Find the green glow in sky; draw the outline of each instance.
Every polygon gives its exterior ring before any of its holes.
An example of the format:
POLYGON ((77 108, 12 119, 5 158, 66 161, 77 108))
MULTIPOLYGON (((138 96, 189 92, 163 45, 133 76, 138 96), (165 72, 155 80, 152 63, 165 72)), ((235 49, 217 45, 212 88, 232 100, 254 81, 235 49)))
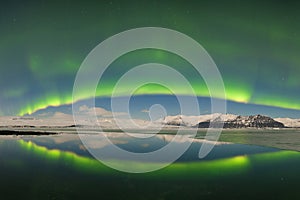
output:
MULTIPOLYGON (((210 0, 185 2, 181 1, 134 1, 130 3, 119 0, 114 0, 107 2, 92 2, 88 4, 78 1, 71 4, 66 1, 61 2, 58 7, 57 2, 30 2, 25 6, 8 2, 2 6, 0 23, 2 28, 0 34, 0 115, 25 115, 52 106, 58 106, 72 103, 73 84, 77 71, 84 59, 95 46, 109 37, 125 30, 140 27, 162 27, 172 29, 184 33, 197 41, 206 49, 217 65, 223 78, 226 90, 227 99, 236 102, 261 105, 300 110, 300 61, 299 57, 300 47, 300 27, 299 2, 295 1, 284 2, 267 0, 263 2, 257 0, 251 1, 222 1, 210 0)), ((172 54, 161 51, 146 50, 139 52, 129 53, 114 62, 104 78, 102 84, 96 92, 97 97, 110 96, 113 87, 119 77, 134 66, 150 62, 165 64, 174 68, 188 78, 197 95, 205 97, 210 96, 200 75, 197 75, 188 62, 172 54)), ((148 85, 135 94, 171 94, 166 90, 152 85, 148 85)), ((79 100, 89 98, 93 96, 88 90, 88 84, 81 92, 79 100)), ((131 84, 123 85, 122 92, 116 96, 128 95, 131 84)), ((178 85, 177 95, 188 95, 185 90, 178 85)))

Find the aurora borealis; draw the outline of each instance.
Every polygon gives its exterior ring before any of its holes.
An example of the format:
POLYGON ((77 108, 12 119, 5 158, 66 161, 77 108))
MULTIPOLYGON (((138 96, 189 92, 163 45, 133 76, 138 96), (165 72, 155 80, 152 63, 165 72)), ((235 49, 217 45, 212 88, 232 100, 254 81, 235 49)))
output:
MULTIPOLYGON (((165 168, 155 172, 156 173, 144 173, 145 178, 151 178, 162 177, 176 179, 187 178, 194 179, 198 179, 206 176, 212 178, 220 176, 226 176, 236 174, 241 174, 246 173, 251 170, 251 167, 260 165, 263 163, 270 166, 272 162, 277 164, 289 159, 294 160, 299 159, 299 153, 294 151, 283 150, 276 152, 268 152, 252 155, 243 155, 201 162, 183 162, 173 163, 165 168)), ((102 174, 115 172, 115 171, 100 163, 96 160, 92 158, 84 156, 80 156, 72 152, 63 151, 58 149, 49 149, 46 147, 38 145, 30 141, 18 140, 18 148, 22 148, 24 150, 48 161, 57 162, 64 161, 72 167, 82 171, 86 171, 90 173, 98 173, 102 174)), ((124 161, 122 162, 117 162, 121 165, 129 165, 131 162, 141 168, 146 168, 150 164, 154 165, 157 163, 147 163, 132 161, 124 161)))
MULTIPOLYGON (((247 105, 259 105, 290 109, 300 110, 300 61, 299 57, 300 47, 300 16, 299 11, 300 3, 295 1, 262 1, 255 0, 250 2, 240 1, 143 1, 119 1, 84 2, 60 1, 43 2, 37 1, 13 1, 2 5, 0 15, 0 115, 20 115, 29 114, 49 106, 59 106, 72 103, 72 93, 74 80, 78 69, 86 56, 94 47, 107 38, 122 31, 140 27, 162 27, 176 30, 190 36, 202 45, 214 60, 220 71, 224 81, 227 99, 247 107, 247 105)), ((101 84, 96 93, 97 97, 106 97, 110 96, 115 83, 124 73, 133 67, 142 64, 151 62, 161 63, 172 67, 188 78, 199 97, 210 97, 205 84, 188 62, 171 53, 159 50, 147 49, 131 52, 122 56, 114 62, 106 72, 101 84)), ((136 94, 145 95, 170 94, 170 91, 156 85, 148 85, 139 89, 136 94)), ((179 95, 190 95, 185 93, 185 88, 178 87, 179 95)), ((81 99, 90 98, 83 89, 81 99)), ((123 96, 130 87, 129 82, 124 88, 123 96)))

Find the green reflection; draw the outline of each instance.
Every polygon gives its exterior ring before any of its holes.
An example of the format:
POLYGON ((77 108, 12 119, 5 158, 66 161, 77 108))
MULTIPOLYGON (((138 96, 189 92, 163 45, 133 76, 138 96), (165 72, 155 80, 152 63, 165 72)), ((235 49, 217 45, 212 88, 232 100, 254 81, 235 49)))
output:
MULTIPOLYGON (((196 162, 174 163, 165 168, 160 170, 158 174, 166 175, 176 175, 180 176, 184 172, 195 175, 201 175, 205 174, 216 175, 220 173, 220 172, 230 174, 231 172, 235 173, 240 172, 245 172, 248 168, 250 164, 248 156, 238 156, 232 158, 222 159, 210 161, 196 162)), ((22 148, 41 157, 51 161, 64 161, 68 163, 68 164, 81 170, 96 171, 102 172, 107 170, 109 168, 102 164, 97 160, 88 157, 80 156, 76 154, 71 152, 63 151, 56 149, 49 149, 45 147, 36 144, 30 141, 19 140, 19 144, 20 144, 22 148)), ((145 163, 133 161, 126 161, 114 160, 110 161, 116 163, 121 166, 124 165, 128 166, 133 165, 142 169, 144 168, 148 169, 150 165, 157 165, 154 163, 145 163)), ((155 173, 149 173, 153 175, 155 173)))
POLYGON ((202 177, 207 177, 211 178, 215 177, 246 173, 250 166, 250 161, 248 156, 238 156, 230 158, 213 160, 210 161, 192 162, 174 163, 165 168, 158 172, 159 175, 165 175, 176 176, 179 178, 184 178, 188 177, 190 179, 202 177))
POLYGON ((97 160, 82 156, 80 156, 72 152, 64 151, 62 151, 58 149, 49 149, 45 147, 41 146, 38 145, 30 141, 19 140, 18 142, 22 148, 42 158, 48 159, 46 160, 48 161, 65 162, 73 167, 84 171, 87 170, 93 172, 99 171, 100 172, 106 172, 107 168, 99 162, 97 160))
MULTIPOLYGON (((150 173, 146 173, 140 176, 151 178, 163 177, 182 178, 186 178, 195 179, 201 177, 206 177, 211 178, 223 176, 229 176, 243 174, 247 174, 251 168, 263 164, 281 163, 291 159, 300 159, 300 153, 293 151, 279 151, 277 152, 256 154, 254 155, 249 155, 237 156, 229 158, 206 161, 190 162, 181 162, 173 163, 163 169, 150 173)), ((30 141, 18 140, 19 143, 22 148, 48 161, 63 162, 67 163, 67 165, 75 168, 81 171, 86 171, 96 173, 116 173, 116 171, 111 169, 100 162, 98 160, 78 155, 74 153, 55 149, 50 149, 36 144, 30 141)), ((133 165, 142 169, 149 169, 149 165, 157 165, 154 163, 145 163, 133 161, 115 160, 110 161, 116 163, 121 166, 128 166, 133 165)))
POLYGON ((270 162, 274 163, 275 162, 284 161, 290 159, 300 159, 300 153, 296 151, 278 151, 280 152, 270 153, 266 153, 255 155, 252 156, 252 160, 258 162, 264 162, 268 163, 270 162))

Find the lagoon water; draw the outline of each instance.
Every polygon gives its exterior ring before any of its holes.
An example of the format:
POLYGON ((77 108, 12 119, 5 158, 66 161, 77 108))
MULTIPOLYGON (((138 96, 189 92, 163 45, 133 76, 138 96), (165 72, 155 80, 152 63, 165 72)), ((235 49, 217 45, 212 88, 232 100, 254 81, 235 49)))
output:
MULTIPOLYGON (((108 167, 92 157, 82 144, 78 136, 73 134, 60 134, 62 135, 36 137, 32 136, 14 137, 6 136, 0 138, 0 191, 1 199, 299 199, 300 195, 299 189, 300 173, 300 152, 253 145, 226 143, 220 143, 203 159, 198 159, 198 153, 203 141, 195 139, 190 148, 174 163, 157 171, 146 173, 136 174, 121 172, 108 167)), ((134 152, 149 152, 163 147, 170 139, 170 135, 156 135, 146 142, 142 139, 133 139, 120 133, 110 133, 113 143, 124 149, 134 152)), ((118 162, 128 164, 121 157, 118 162)), ((138 163, 142 166, 150 163, 138 163)), ((104 145, 97 148, 106 148, 104 145)))

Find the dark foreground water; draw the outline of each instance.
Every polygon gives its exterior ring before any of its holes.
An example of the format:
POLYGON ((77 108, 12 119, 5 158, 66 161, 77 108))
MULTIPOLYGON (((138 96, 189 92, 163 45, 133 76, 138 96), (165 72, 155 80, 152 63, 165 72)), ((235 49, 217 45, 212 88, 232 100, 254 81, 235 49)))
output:
MULTIPOLYGON (((277 149, 251 145, 229 144, 218 144, 205 159, 199 160, 197 154, 201 145, 201 141, 195 141, 187 152, 176 162, 158 171, 141 174, 131 174, 117 171, 107 167, 91 157, 76 135, 56 135, 58 136, 21 137, 23 138, 4 137, 0 138, 0 199, 132 199, 244 199, 300 199, 299 185, 300 175, 300 153, 295 151, 285 151, 277 149)), ((131 140, 121 135, 114 137, 114 143, 124 149, 137 152, 148 152, 159 148, 165 144, 170 136, 164 136, 154 137, 150 142, 146 143, 141 140, 131 140)), ((140 163, 141 166, 148 163, 140 163)), ((124 162, 120 160, 120 165, 124 162)))

